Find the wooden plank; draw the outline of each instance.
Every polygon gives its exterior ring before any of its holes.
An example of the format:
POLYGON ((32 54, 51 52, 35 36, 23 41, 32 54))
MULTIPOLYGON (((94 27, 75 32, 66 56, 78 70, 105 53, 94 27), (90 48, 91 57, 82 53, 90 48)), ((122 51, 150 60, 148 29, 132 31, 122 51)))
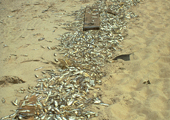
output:
POLYGON ((21 120, 34 120, 34 116, 36 111, 36 107, 34 106, 30 106, 26 105, 22 106, 22 104, 24 104, 23 102, 25 101, 25 104, 33 104, 32 105, 36 104, 36 100, 37 102, 36 98, 37 99, 35 95, 31 97, 26 101, 26 100, 21 100, 19 104, 19 109, 18 114, 23 115, 21 116, 26 117, 21 120), (24 110, 28 110, 30 112, 24 112, 24 110))
POLYGON ((90 30, 99 30, 100 29, 100 25, 99 12, 98 7, 94 7, 93 5, 93 7, 87 6, 85 12, 84 22, 83 31, 90 30))

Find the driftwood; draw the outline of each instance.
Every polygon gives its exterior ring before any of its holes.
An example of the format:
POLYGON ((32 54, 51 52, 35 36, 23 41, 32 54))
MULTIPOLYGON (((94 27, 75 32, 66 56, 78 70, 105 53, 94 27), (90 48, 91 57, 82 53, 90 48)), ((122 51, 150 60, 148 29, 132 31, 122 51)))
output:
POLYGON ((21 100, 19 104, 18 112, 18 116, 21 115, 23 116, 22 120, 34 120, 34 116, 37 110, 36 106, 33 106, 36 104, 37 98, 34 94, 32 97, 31 97, 27 100, 21 100), (27 109, 28 112, 22 112, 25 110, 26 111, 27 109))
POLYGON ((84 22, 83 31, 90 30, 99 30, 100 29, 100 25, 99 12, 98 7, 92 6, 94 7, 87 6, 85 11, 85 15, 84 22))

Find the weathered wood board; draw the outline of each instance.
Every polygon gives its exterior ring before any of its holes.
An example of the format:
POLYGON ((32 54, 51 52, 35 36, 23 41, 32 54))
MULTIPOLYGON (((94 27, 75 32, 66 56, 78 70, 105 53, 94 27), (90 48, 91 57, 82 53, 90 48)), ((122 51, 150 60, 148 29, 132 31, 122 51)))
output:
POLYGON ((28 116, 24 119, 24 117, 22 120, 34 120, 34 116, 36 109, 36 107, 34 106, 30 106, 26 105, 22 106, 22 104, 28 104, 32 105, 36 104, 36 100, 37 102, 36 98, 37 99, 35 95, 30 98, 24 103, 22 103, 26 100, 21 100, 19 104, 19 109, 18 114, 22 115, 23 116, 28 116), (25 110, 28 110, 30 112, 21 112, 25 110))
POLYGON ((84 22, 83 31, 90 30, 99 30, 100 28, 100 17, 98 7, 94 7, 93 5, 93 7, 87 6, 85 11, 84 22))

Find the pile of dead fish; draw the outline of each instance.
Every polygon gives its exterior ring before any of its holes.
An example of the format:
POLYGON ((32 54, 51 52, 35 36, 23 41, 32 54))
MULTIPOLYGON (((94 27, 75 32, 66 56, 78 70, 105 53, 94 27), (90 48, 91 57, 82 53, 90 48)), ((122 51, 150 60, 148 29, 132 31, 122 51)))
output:
POLYGON ((91 111, 87 111, 88 105, 96 104, 100 105, 109 106, 109 105, 102 102, 98 94, 89 95, 89 91, 96 89, 100 89, 95 85, 102 85, 102 80, 101 82, 102 77, 106 75, 101 69, 107 62, 112 62, 114 57, 114 52, 117 50, 121 50, 120 42, 122 41, 127 34, 126 25, 128 20, 137 16, 133 13, 127 10, 131 7, 135 5, 141 1, 139 0, 111 0, 106 2, 105 0, 99 0, 93 5, 97 6, 100 14, 100 30, 94 30, 84 31, 82 30, 84 18, 84 13, 85 9, 83 8, 68 15, 76 16, 75 22, 67 22, 62 24, 66 26, 63 28, 71 31, 64 34, 59 38, 60 44, 52 47, 60 52, 65 55, 65 59, 55 59, 55 63, 59 66, 58 72, 52 71, 48 72, 51 77, 47 78, 38 79, 36 87, 29 87, 28 90, 30 94, 29 96, 26 96, 24 100, 27 101, 31 96, 35 95, 37 98, 36 104, 29 102, 25 102, 18 108, 14 114, 2 118, 2 120, 11 118, 16 119, 26 119, 32 116, 37 120, 45 120, 43 119, 52 120, 83 120, 98 116, 98 114, 91 111), (31 114, 29 110, 22 110, 23 106, 35 106, 35 113, 31 114))

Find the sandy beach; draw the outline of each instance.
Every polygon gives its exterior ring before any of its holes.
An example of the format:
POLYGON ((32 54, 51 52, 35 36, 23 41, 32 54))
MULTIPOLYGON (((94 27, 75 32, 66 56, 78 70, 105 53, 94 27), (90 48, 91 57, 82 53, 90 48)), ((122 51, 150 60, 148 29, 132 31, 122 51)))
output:
MULTIPOLYGON (((114 55, 130 54, 130 60, 126 61, 119 59, 105 65, 104 70, 108 74, 102 79, 103 83, 100 92, 102 101, 110 105, 109 107, 93 105, 89 108, 96 112, 100 116, 92 118, 92 120, 169 120, 170 116, 170 46, 170 21, 169 23, 170 15, 170 1, 166 0, 142 0, 137 6, 133 6, 130 10, 135 13, 138 17, 129 21, 127 25, 128 35, 120 44, 122 47, 122 51, 116 51, 114 55)), ((21 0, 1 0, 0 3, 0 53, 1 57, 0 58, 0 86, 0 118, 7 115, 12 114, 17 107, 12 105, 11 102, 17 98, 19 101, 23 99, 26 94, 26 90, 24 93, 17 92, 23 89, 36 85, 36 75, 43 77, 40 71, 48 69, 55 69, 55 66, 51 64, 45 64, 42 62, 54 61, 54 58, 58 59, 64 57, 56 51, 47 49, 50 47, 54 46, 59 43, 56 39, 62 34, 66 32, 61 23, 68 21, 74 21, 73 17, 63 15, 70 13, 83 7, 93 4, 96 0, 89 1, 83 0, 37 0, 29 0, 25 1, 21 0), (4 76, 16 76, 25 82, 18 84, 4 84, 4 76), (58 54, 55 58, 53 54, 58 54), (34 70, 39 67, 41 69, 34 70), (5 102, 1 101, 5 98, 5 102)))

